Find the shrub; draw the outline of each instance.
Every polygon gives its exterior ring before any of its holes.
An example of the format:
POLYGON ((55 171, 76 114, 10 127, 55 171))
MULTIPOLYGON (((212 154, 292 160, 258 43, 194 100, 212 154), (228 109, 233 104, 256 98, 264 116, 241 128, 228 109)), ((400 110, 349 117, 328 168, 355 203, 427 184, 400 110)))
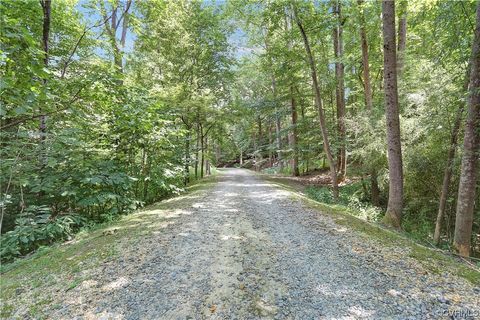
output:
POLYGON ((0 244, 0 256, 2 262, 8 262, 19 256, 26 254, 35 250, 41 246, 47 245, 57 241, 69 239, 80 227, 86 224, 87 219, 77 214, 63 214, 53 217, 49 208, 32 206, 30 207, 16 219, 16 227, 12 230, 2 235, 2 240, 0 244))

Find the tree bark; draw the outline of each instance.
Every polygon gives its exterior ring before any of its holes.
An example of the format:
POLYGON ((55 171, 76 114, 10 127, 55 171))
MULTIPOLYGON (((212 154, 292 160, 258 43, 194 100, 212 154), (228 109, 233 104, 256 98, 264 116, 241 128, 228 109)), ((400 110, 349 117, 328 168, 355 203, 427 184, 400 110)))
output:
POLYGON ((460 179, 458 193, 454 239, 454 246, 461 256, 469 256, 470 252, 473 221, 473 215, 475 196, 476 182, 478 178, 478 160, 480 152, 480 52, 480 2, 477 2, 476 17, 476 25, 472 50, 467 116, 464 137, 464 153, 462 159, 460 179))
POLYGON ((311 70, 311 74, 315 96, 315 102, 317 107, 320 125, 322 134, 324 151, 328 159, 329 163, 332 182, 333 197, 336 202, 338 199, 338 185, 335 160, 332 153, 329 141, 328 132, 326 125, 325 117, 323 108, 323 104, 321 96, 320 87, 318 81, 315 62, 310 46, 309 41, 303 26, 297 12, 296 8, 294 6, 294 16, 298 27, 301 33, 303 40, 306 53, 311 70))
MULTIPOLYGON (((277 91, 276 80, 273 68, 272 69, 271 79, 272 85, 272 95, 274 104, 275 116, 276 141, 277 153, 277 158, 279 165, 279 170, 281 171, 283 170, 283 166, 281 150, 282 150, 281 131, 281 119, 278 108, 277 97, 277 91)), ((264 37, 265 47, 268 53, 269 48, 268 39, 268 35, 264 37)), ((273 60, 270 56, 270 63, 273 67, 273 60)))
POLYGON ((133 0, 127 0, 125 6, 122 28, 120 43, 123 50, 125 48, 127 29, 128 31, 129 15, 129 11, 132 1, 133 0))
MULTIPOLYGON (((49 62, 49 38, 50 32, 51 10, 51 0, 41 0, 40 3, 42 7, 43 15, 42 41, 42 45, 44 53, 44 58, 43 60, 45 68, 48 68, 49 62)), ((40 162, 42 169, 46 163, 46 149, 45 144, 47 128, 47 116, 42 108, 40 108, 39 126, 40 140, 40 162)), ((46 78, 43 80, 44 90, 47 90, 47 80, 46 78)))
POLYGON ((220 141, 215 141, 215 166, 218 166, 221 158, 221 148, 219 142, 220 141))
MULTIPOLYGON (((453 163, 458 143, 458 136, 460 129, 461 122, 464 109, 464 105, 462 101, 457 111, 451 135, 450 142, 449 150, 447 158, 447 163, 445 168, 444 175, 441 192, 439 200, 439 207, 437 215, 435 230, 433 240, 434 244, 439 245, 442 226, 445 214, 447 198, 448 198, 448 192, 450 188, 450 183, 453 170, 453 163)), ((465 93, 468 89, 470 78, 470 67, 469 65, 465 79, 463 90, 465 93)))
POLYGON ((292 175, 295 176, 299 176, 298 159, 297 133, 297 119, 298 117, 296 107, 296 103, 295 98, 293 94, 293 87, 291 87, 291 111, 292 125, 291 146, 293 151, 292 164, 292 175))
POLYGON ((203 178, 204 176, 204 139, 203 130, 203 126, 200 122, 200 148, 201 152, 200 169, 200 178, 203 178))
POLYGON ((434 233, 433 241, 435 245, 438 245, 440 241, 441 229, 445 211, 448 194, 453 168, 453 162, 455 158, 455 153, 457 146, 458 134, 462 118, 463 110, 463 104, 458 108, 455 120, 451 135, 450 145, 447 159, 447 163, 445 168, 442 186, 441 193, 439 201, 439 207, 436 220, 435 232, 434 233))
POLYGON ((342 24, 341 5, 339 0, 335 0, 333 6, 333 12, 336 17, 336 25, 334 29, 333 36, 335 63, 336 87, 336 102, 337 124, 337 128, 339 140, 339 148, 337 158, 337 163, 340 179, 345 176, 346 166, 346 152, 345 148, 346 142, 345 125, 344 121, 345 113, 345 100, 344 77, 343 48, 343 40, 342 35, 343 31, 342 24))
POLYGON ((384 48, 384 85, 386 112, 389 175, 389 195, 387 209, 383 222, 397 228, 400 228, 402 215, 403 203, 403 170, 401 146, 400 125, 398 99, 397 79, 396 58, 395 19, 395 1, 391 0, 383 0, 382 5, 382 9, 384 48))
POLYGON ((189 126, 188 128, 187 126, 187 133, 185 143, 185 153, 184 172, 184 184, 187 185, 190 181, 189 173, 190 161, 190 135, 191 135, 189 126))
MULTIPOLYGON (((362 54, 363 76, 364 94, 366 109, 372 117, 373 97, 371 84, 369 62, 368 40, 366 32, 365 19, 362 6, 364 1, 362 0, 358 0, 358 4, 360 8, 360 33, 362 54)), ((380 192, 378 184, 377 173, 375 169, 370 170, 371 196, 371 201, 374 206, 379 206, 380 201, 379 198, 380 192)))
POLYGON ((199 158, 200 138, 202 136, 200 135, 199 126, 198 117, 197 115, 197 120, 196 131, 197 135, 196 139, 195 158, 195 178, 197 181, 198 177, 198 174, 199 158))
POLYGON ((210 162, 208 156, 208 136, 206 136, 205 139, 205 149, 207 153, 207 155, 205 161, 205 173, 206 175, 210 175, 211 174, 210 169, 210 162))
POLYGON ((372 111, 373 99, 371 83, 370 75, 369 60, 369 54, 368 43, 365 24, 365 19, 362 6, 364 2, 363 0, 358 0, 358 4, 360 8, 360 32, 362 55, 363 76, 364 94, 366 109, 370 112, 372 111))
MULTIPOLYGON (((123 63, 122 50, 119 45, 117 41, 117 31, 118 27, 117 18, 118 5, 114 4, 112 6, 112 13, 110 19, 110 24, 106 23, 105 28, 109 37, 109 38, 113 52, 115 71, 119 74, 123 74, 123 63)), ((128 26, 128 11, 131 4, 130 0, 126 2, 125 10, 123 13, 124 19, 127 18, 127 20, 123 22, 120 43, 121 46, 124 46, 126 39, 126 35, 128 26)), ((109 21, 108 20, 106 9, 103 1, 100 1, 100 9, 102 14, 105 21, 109 21)), ((124 82, 120 79, 119 82, 121 84, 124 82)))
POLYGON ((281 120, 278 109, 277 98, 277 93, 275 76, 273 74, 272 77, 272 88, 273 96, 275 107, 275 124, 276 136, 277 158, 279 166, 279 170, 282 171, 283 169, 282 149, 281 130, 281 120))
POLYGON ((268 129, 268 143, 269 147, 268 154, 269 163, 269 167, 272 167, 273 165, 273 154, 271 146, 273 145, 272 130, 272 128, 269 124, 268 129))

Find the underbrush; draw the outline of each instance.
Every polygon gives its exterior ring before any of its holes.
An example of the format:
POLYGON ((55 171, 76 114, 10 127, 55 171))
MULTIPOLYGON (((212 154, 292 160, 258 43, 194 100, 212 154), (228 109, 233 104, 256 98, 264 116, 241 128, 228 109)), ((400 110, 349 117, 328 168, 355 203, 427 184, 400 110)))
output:
MULTIPOLYGON (((96 176, 86 179, 80 184, 75 187, 65 183, 64 188, 69 190, 63 193, 56 202, 49 205, 29 206, 16 216, 13 229, 1 235, 0 248, 0 262, 9 263, 20 257, 27 255, 43 247, 59 242, 70 240, 80 231, 93 229, 97 226, 113 222, 143 206, 160 200, 183 191, 179 186, 182 182, 178 176, 173 176, 171 180, 162 181, 160 186, 155 186, 153 182, 149 185, 154 186, 157 194, 146 201, 141 201, 136 197, 135 186, 131 178, 119 179, 118 175, 113 177, 96 176), (57 209, 63 205, 62 211, 57 209)), ((212 174, 216 174, 216 170, 212 169, 212 174)))
POLYGON ((360 182, 349 184, 339 188, 339 198, 337 202, 334 202, 332 193, 329 187, 308 186, 305 190, 306 195, 310 198, 314 200, 322 203, 339 205, 345 207, 351 214, 368 221, 378 221, 382 215, 382 210, 368 203, 366 196, 364 193, 360 182))
POLYGON ((24 255, 39 248, 39 247, 51 244, 57 241, 67 240, 82 227, 87 224, 88 219, 78 214, 67 214, 58 216, 53 218, 48 207, 31 207, 16 219, 16 228, 2 235, 2 240, 0 244, 0 255, 3 262, 8 262, 19 256, 24 255))

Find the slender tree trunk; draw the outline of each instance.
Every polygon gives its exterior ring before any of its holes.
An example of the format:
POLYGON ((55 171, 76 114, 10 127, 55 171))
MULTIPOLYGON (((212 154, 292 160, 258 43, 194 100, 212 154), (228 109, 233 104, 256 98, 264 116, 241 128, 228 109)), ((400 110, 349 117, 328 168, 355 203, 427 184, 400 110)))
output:
MULTIPOLYGON (((360 33, 362 54, 363 76, 364 94, 366 109, 372 117, 373 97, 371 84, 369 62, 369 57, 368 42, 365 25, 365 19, 362 6, 363 6, 363 0, 358 0, 358 4, 360 8, 360 33)), ((379 206, 380 200, 380 192, 378 184, 377 172, 374 168, 370 172, 371 194, 371 201, 374 206, 379 206)))
POLYGON ((406 46, 407 24, 407 0, 400 0, 400 16, 398 20, 398 37, 397 60, 397 69, 398 75, 401 75, 404 66, 405 52, 406 46))
POLYGON ((206 136, 205 139, 205 150, 207 154, 205 158, 206 158, 205 163, 205 171, 206 175, 210 175, 210 162, 208 156, 208 136, 206 136))
POLYGON ((401 146, 400 125, 398 99, 396 57, 395 20, 395 1, 391 0, 383 0, 382 5, 382 9, 384 48, 384 84, 386 111, 387 133, 388 156, 389 172, 389 194, 387 210, 384 219, 385 223, 400 229, 402 216, 403 202, 403 170, 401 146))
POLYGON ((215 166, 218 166, 219 163, 221 158, 221 150, 220 146, 219 141, 215 141, 215 166))
POLYGON ((276 81, 274 76, 272 74, 272 88, 275 107, 275 122, 276 136, 277 158, 279 166, 279 170, 282 171, 283 169, 282 149, 281 130, 281 119, 278 108, 277 98, 277 94, 276 81))
POLYGON ((198 170, 199 160, 199 156, 200 140, 201 138, 199 130, 199 125, 197 120, 196 131, 197 135, 196 139, 195 158, 195 178, 197 181, 198 177, 198 170))
POLYGON ((448 194, 453 168, 453 164, 455 157, 455 153, 457 146, 458 134, 462 118, 463 110, 463 104, 458 108, 455 120, 451 135, 450 145, 447 159, 447 163, 445 168, 439 204, 433 241, 435 245, 438 245, 440 241, 441 229, 445 211, 448 194))
POLYGON ((373 99, 371 83, 370 75, 369 60, 369 54, 368 43, 365 24, 365 19, 362 6, 363 6, 364 0, 358 0, 358 4, 360 8, 360 32, 362 55, 363 77, 364 90, 364 94, 366 109, 370 112, 372 111, 373 99))
POLYGON ((123 20, 121 36, 120 45, 121 43, 122 51, 125 47, 126 41, 126 36, 128 28, 129 20, 129 11, 132 1, 133 0, 127 0, 125 4, 125 8, 123 20))
POLYGON ((240 166, 244 165, 243 164, 243 149, 240 149, 240 157, 239 162, 240 160, 240 166))
POLYGON ((200 178, 203 178, 204 176, 204 141, 203 130, 203 126, 204 125, 200 124, 200 148, 201 152, 200 171, 200 178))
POLYGON ((478 169, 478 165, 480 153, 480 2, 477 2, 476 17, 476 25, 472 50, 469 90, 467 117, 464 136, 464 153, 462 159, 460 179, 458 193, 454 239, 454 246, 461 256, 470 256, 471 240, 476 183, 479 174, 478 169))
POLYGON ((184 180, 184 184, 187 185, 190 181, 189 166, 190 168, 190 140, 191 134, 190 129, 191 128, 187 127, 187 133, 185 141, 185 152, 184 171, 184 176, 185 174, 184 180))
POLYGON ((273 155, 272 148, 273 142, 272 133, 272 129, 270 125, 268 127, 268 136, 269 150, 268 154, 269 160, 269 167, 272 167, 273 165, 273 155))
POLYGON ((345 129, 344 119, 345 115, 345 100, 344 77, 343 48, 343 39, 342 35, 343 31, 342 24, 341 5, 339 0, 334 0, 333 11, 336 16, 336 25, 334 29, 333 35, 335 62, 336 88, 336 98, 337 128, 339 140, 339 148, 337 158, 337 163, 340 180, 344 177, 346 168, 345 129))
MULTIPOLYGON (((125 4, 123 15, 123 23, 121 32, 120 45, 117 40, 117 32, 119 25, 117 21, 118 3, 112 5, 112 11, 110 19, 110 24, 106 23, 105 28, 109 37, 111 45, 113 52, 114 64, 116 72, 120 75, 123 74, 123 61, 122 49, 125 45, 127 30, 128 30, 129 16, 128 12, 130 8, 131 4, 131 0, 127 0, 125 4)), ((106 9, 102 0, 101 2, 100 0, 101 12, 105 21, 108 19, 106 9)), ((119 84, 123 84, 123 80, 119 80, 119 84)))
POLYGON ((258 143, 256 135, 256 134, 255 130, 253 133, 254 151, 254 163, 255 171, 257 171, 258 167, 258 151, 257 149, 258 143))
MULTIPOLYGON (((43 60, 45 68, 48 68, 49 60, 49 39, 50 31, 51 9, 51 0, 41 0, 40 3, 42 7, 43 15, 42 45, 44 52, 44 58, 43 60)), ((39 128, 40 138, 40 162, 42 170, 46 164, 46 148, 45 143, 47 131, 47 117, 44 112, 44 109, 40 108, 39 128)), ((44 89, 46 92, 47 88, 47 81, 46 77, 43 81, 44 89)))
POLYGON ((295 98, 293 94, 293 87, 291 87, 291 111, 292 125, 291 146, 293 151, 292 164, 292 175, 295 176, 299 176, 298 159, 297 133, 297 119, 298 117, 296 107, 296 103, 295 98))
POLYGON ((308 38, 305 31, 303 26, 299 18, 295 8, 294 9, 294 14, 296 22, 302 35, 307 56, 308 60, 311 70, 311 74, 315 96, 315 101, 318 111, 319 120, 323 139, 323 143, 324 151, 328 159, 329 163, 332 182, 333 197, 336 202, 338 199, 338 185, 335 160, 332 153, 329 141, 328 132, 326 125, 325 117, 323 107, 323 103, 321 97, 320 87, 318 81, 315 62, 309 43, 308 38))
MULTIPOLYGON (((439 200, 439 207, 437 215, 435 230, 433 240, 434 244, 438 245, 440 241, 441 231, 446 209, 446 205, 448 196, 448 192, 450 188, 450 184, 453 168, 453 164, 458 143, 458 136, 462 119, 464 108, 463 101, 457 110, 457 112, 452 130, 449 149, 444 175, 441 192, 439 200)), ((465 78, 464 91, 468 91, 468 89, 470 78, 470 69, 469 67, 465 78)))
MULTIPOLYGON (((282 150, 281 131, 281 117, 279 113, 279 109, 277 101, 277 90, 275 74, 273 68, 272 71, 271 79, 272 85, 272 95, 274 103, 275 115, 276 137, 277 158, 279 165, 279 170, 281 171, 283 170, 283 166, 281 150, 282 150)), ((268 53, 269 49, 268 38, 268 34, 264 37, 265 43, 265 47, 268 53)), ((270 56, 270 63, 273 67, 273 60, 270 56)))

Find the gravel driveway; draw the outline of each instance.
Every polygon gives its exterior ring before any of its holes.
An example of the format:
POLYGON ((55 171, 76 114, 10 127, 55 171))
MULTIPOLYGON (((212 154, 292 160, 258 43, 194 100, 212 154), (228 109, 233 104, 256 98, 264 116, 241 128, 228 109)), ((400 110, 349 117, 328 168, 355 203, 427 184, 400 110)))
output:
POLYGON ((217 182, 204 196, 193 199, 184 207, 178 207, 170 213, 169 220, 133 244, 120 244, 120 256, 97 268, 90 278, 74 289, 62 294, 62 303, 50 311, 51 318, 78 319, 357 319, 411 319, 474 318, 480 315, 480 289, 463 279, 445 272, 437 274, 428 273, 402 248, 387 248, 361 234, 336 224, 330 217, 310 208, 300 200, 292 198, 290 193, 267 183, 250 171, 237 169, 222 170, 217 182))

